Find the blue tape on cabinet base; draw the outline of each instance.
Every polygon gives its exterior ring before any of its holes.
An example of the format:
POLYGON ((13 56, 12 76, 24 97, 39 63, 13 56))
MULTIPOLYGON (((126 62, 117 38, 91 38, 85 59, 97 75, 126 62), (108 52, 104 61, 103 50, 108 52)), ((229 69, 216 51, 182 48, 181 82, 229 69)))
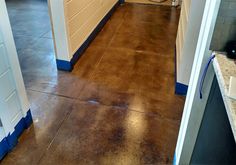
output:
POLYGON ((176 153, 174 154, 173 165, 176 165, 176 153))
POLYGON ((0 160, 2 160, 7 153, 8 153, 9 149, 8 143, 6 138, 4 138, 0 143, 0 160))
POLYGON ((74 66, 81 56, 88 47, 93 40, 94 40, 98 33, 99 33, 106 23, 110 18, 116 9, 120 4, 124 3, 124 0, 119 0, 105 16, 100 22, 97 26, 89 36, 86 40, 76 52, 73 56, 71 60, 69 61, 59 60, 57 59, 56 61, 58 70, 68 71, 72 71, 74 66))
POLYGON ((57 58, 56 62, 57 64, 57 68, 58 70, 69 71, 69 72, 73 70, 73 64, 72 66, 71 62, 62 60, 58 60, 57 58))
POLYGON ((175 93, 179 95, 186 95, 188 90, 188 86, 184 84, 176 82, 175 87, 175 93))
POLYGON ((32 113, 31 115, 31 111, 30 109, 27 113, 26 117, 24 118, 25 126, 26 129, 30 127, 33 122, 32 113))
POLYGON ((33 121, 30 109, 27 113, 26 117, 22 118, 17 124, 15 127, 14 132, 11 134, 10 134, 0 142, 0 160, 10 151, 15 147, 18 142, 18 139, 25 129, 29 128, 29 127, 33 122, 33 121))

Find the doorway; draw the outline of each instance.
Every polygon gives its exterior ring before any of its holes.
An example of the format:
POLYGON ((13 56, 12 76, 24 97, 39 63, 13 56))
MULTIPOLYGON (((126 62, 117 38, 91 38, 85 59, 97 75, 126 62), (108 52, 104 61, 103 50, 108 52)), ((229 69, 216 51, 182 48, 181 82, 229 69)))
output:
POLYGON ((19 60, 26 87, 29 87, 36 83, 40 81, 48 81, 57 76, 57 72, 55 55, 51 25, 50 18, 48 8, 48 4, 46 0, 6 0, 7 7, 12 29, 19 60))

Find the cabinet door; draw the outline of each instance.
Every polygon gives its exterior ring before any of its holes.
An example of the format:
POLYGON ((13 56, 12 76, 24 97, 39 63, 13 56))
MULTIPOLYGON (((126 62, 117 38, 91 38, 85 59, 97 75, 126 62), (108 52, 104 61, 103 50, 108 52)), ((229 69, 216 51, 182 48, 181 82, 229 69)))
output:
POLYGON ((5 132, 2 126, 0 124, 0 141, 1 141, 6 137, 5 132))
POLYGON ((6 52, 4 43, 2 42, 0 45, 0 96, 0 117, 1 121, 0 130, 0 139, 2 135, 3 137, 3 130, 6 130, 8 135, 8 133, 12 133, 14 130, 14 128, 23 116, 19 100, 19 97, 17 92, 15 83, 14 78, 11 67, 9 65, 7 52, 6 52))
MULTIPOLYGON (((7 72, 5 71, 9 68, 9 64, 7 59, 6 52, 4 45, 0 43, 0 60, 1 58, 0 63, 0 75, 1 75, 5 72, 7 72)), ((0 39, 1 41, 1 37, 0 39)))

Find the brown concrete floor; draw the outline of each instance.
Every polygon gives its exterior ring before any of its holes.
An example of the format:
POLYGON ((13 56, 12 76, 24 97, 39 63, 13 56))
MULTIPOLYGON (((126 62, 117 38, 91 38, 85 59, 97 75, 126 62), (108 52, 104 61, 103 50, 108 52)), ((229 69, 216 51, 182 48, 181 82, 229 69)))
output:
POLYGON ((127 0, 125 1, 129 3, 133 3, 148 4, 159 5, 172 6, 172 0, 161 1, 159 0, 161 2, 158 2, 158 0, 127 0))
MULTIPOLYGON (((16 19, 14 1, 11 0, 8 4, 14 35, 19 36, 16 44, 31 107, 34 123, 30 128, 23 133, 16 148, 4 158, 1 164, 6 165, 67 165, 90 164, 116 164, 121 165, 156 164, 171 164, 176 143, 184 101, 183 97, 174 95, 174 48, 179 14, 179 10, 171 7, 130 4, 126 4, 119 7, 100 33, 77 63, 72 73, 57 71, 55 62, 53 46, 50 31, 45 27, 45 32, 41 34, 29 33, 23 35, 11 19, 16 19), (36 44, 28 44, 32 41, 36 44), (23 41, 27 44, 22 45, 23 41)), ((29 5, 31 12, 45 12, 41 6, 38 11, 33 5, 29 5)), ((28 24, 34 24, 29 19, 28 24)), ((35 26, 35 31, 40 27, 35 26)), ((42 20, 46 19, 42 16, 42 20)))

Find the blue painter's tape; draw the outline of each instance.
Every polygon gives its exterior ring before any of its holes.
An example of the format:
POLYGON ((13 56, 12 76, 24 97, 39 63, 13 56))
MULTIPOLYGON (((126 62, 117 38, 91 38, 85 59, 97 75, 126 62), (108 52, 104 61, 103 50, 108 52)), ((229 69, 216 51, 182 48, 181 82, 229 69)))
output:
POLYGON ((24 119, 21 119, 15 127, 15 129, 13 133, 8 135, 6 138, 8 142, 9 148, 9 150, 11 150, 15 147, 18 142, 18 137, 21 135, 25 128, 24 125, 24 119))
POLYGON ((176 159, 176 153, 174 154, 173 165, 176 165, 176 161, 177 157, 176 159))
POLYGON ((188 86, 184 84, 176 82, 175 87, 175 93, 179 95, 186 95, 188 90, 188 86))
POLYGON ((0 143, 0 160, 2 160, 4 156, 8 153, 9 149, 8 143, 6 138, 4 138, 0 143))
POLYGON ((72 62, 62 60, 58 60, 58 58, 56 61, 58 70, 71 71, 72 71, 73 67, 74 66, 70 63, 72 62))
POLYGON ((106 23, 110 18, 118 6, 122 3, 124 3, 124 0, 119 0, 106 15, 100 22, 94 30, 89 36, 86 40, 76 52, 73 56, 71 60, 69 61, 57 60, 57 68, 60 70, 68 71, 72 71, 74 66, 81 56, 88 47, 90 43, 94 40, 98 33, 99 33, 106 23))
POLYGON ((26 117, 24 119, 25 125, 25 129, 29 128, 30 126, 33 122, 33 120, 32 115, 30 109, 27 113, 26 117))
POLYGON ((11 135, 9 134, 6 138, 8 142, 9 148, 9 150, 11 150, 15 147, 18 142, 18 139, 25 129, 26 129, 31 125, 33 121, 30 109, 27 113, 26 117, 22 118, 15 127, 15 129, 13 133, 11 135))
POLYGON ((27 113, 26 117, 23 118, 19 121, 15 127, 14 132, 11 134, 10 134, 0 142, 0 160, 10 151, 15 147, 18 142, 18 139, 25 129, 26 129, 31 125, 33 121, 30 109, 27 113))
POLYGON ((175 94, 182 95, 186 96, 184 95, 186 95, 188 90, 188 86, 184 84, 180 83, 177 82, 177 60, 176 45, 175 47, 175 55, 174 53, 175 59, 175 94))

